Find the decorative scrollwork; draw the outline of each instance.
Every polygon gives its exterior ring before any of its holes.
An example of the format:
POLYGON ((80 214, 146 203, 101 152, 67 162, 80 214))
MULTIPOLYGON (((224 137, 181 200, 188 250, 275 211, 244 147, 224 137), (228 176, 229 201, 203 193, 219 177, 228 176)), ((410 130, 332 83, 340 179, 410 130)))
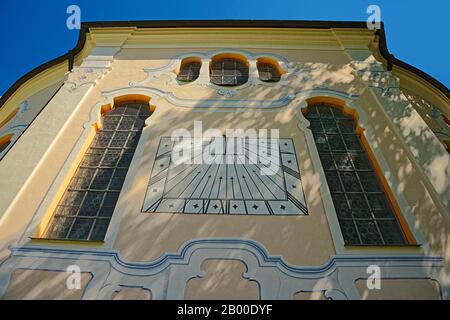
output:
POLYGON ((76 67, 72 71, 68 76, 66 83, 70 83, 72 85, 68 91, 73 92, 82 86, 88 84, 95 84, 96 80, 102 77, 106 73, 108 69, 104 68, 92 68, 76 67))
POLYGON ((221 88, 217 90, 217 92, 218 94, 223 96, 227 98, 230 98, 236 95, 237 93, 237 91, 235 90, 225 89, 221 88))

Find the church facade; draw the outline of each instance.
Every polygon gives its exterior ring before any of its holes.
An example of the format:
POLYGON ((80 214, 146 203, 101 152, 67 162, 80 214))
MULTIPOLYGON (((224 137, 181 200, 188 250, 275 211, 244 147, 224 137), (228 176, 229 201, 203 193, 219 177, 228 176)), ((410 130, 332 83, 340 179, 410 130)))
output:
POLYGON ((450 299, 450 94, 444 84, 389 54, 383 29, 371 30, 362 22, 276 21, 139 21, 82 23, 78 45, 63 56, 42 65, 18 80, 0 99, 0 298, 5 299, 450 299))

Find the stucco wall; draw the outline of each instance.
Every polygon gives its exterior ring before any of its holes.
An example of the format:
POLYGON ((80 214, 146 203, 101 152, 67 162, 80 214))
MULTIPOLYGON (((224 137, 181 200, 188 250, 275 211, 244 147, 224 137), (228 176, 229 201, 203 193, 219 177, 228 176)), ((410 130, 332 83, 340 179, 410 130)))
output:
POLYGON ((190 300, 200 299, 201 300, 234 300, 238 299, 253 300, 259 299, 259 288, 257 283, 249 281, 242 276, 246 270, 245 266, 242 262, 235 260, 208 260, 203 263, 202 268, 205 274, 202 278, 192 279, 188 282, 185 293, 184 298, 190 300))
POLYGON ((70 273, 39 270, 29 270, 17 269, 11 276, 11 280, 8 289, 1 299, 10 300, 77 300, 81 299, 85 289, 92 277, 87 273, 81 273, 80 288, 69 289, 66 285, 70 273))
MULTIPOLYGON (((94 133, 92 126, 98 119, 99 114, 92 111, 104 104, 110 104, 113 97, 132 92, 145 92, 149 88, 164 92, 165 96, 148 93, 155 111, 147 121, 118 202, 105 242, 88 246, 78 243, 53 244, 40 241, 37 245, 83 249, 93 248, 117 251, 123 260, 133 262, 150 262, 169 252, 177 252, 184 243, 195 238, 239 238, 258 241, 271 255, 282 257, 289 264, 300 266, 317 266, 325 264, 336 253, 365 254, 429 254, 443 257, 447 275, 450 270, 450 220, 444 206, 438 205, 439 199, 421 169, 420 161, 412 156, 404 139, 390 119, 381 96, 358 76, 351 64, 352 54, 341 49, 283 49, 257 46, 239 49, 249 55, 270 54, 282 57, 291 64, 291 71, 282 84, 264 85, 259 83, 237 90, 228 98, 214 86, 174 84, 173 79, 176 64, 170 65, 172 57, 189 52, 205 55, 221 48, 121 48, 115 55, 105 74, 97 79, 95 86, 71 87, 66 84, 34 121, 7 155, 0 163, 0 188, 7 190, 1 195, 0 214, 0 261, 9 257, 9 245, 25 245, 44 227, 42 221, 52 213, 46 207, 65 186, 82 154, 78 152, 89 145, 94 133), (305 216, 269 216, 151 213, 141 212, 160 137, 170 136, 174 129, 181 128, 192 130, 194 121, 202 121, 203 129, 216 128, 225 133, 225 129, 279 129, 280 138, 293 138, 309 214, 305 216), (404 222, 419 246, 389 248, 383 247, 337 248, 336 237, 340 227, 329 217, 335 213, 327 210, 325 181, 319 164, 314 161, 315 147, 311 141, 311 134, 299 109, 305 106, 306 97, 321 96, 325 93, 345 97, 357 111, 369 146, 375 155, 405 217, 404 222), (287 100, 274 108, 259 108, 258 104, 287 100), (237 101, 233 108, 223 106, 226 101, 237 101), (154 72, 143 69, 164 70, 153 77, 154 72), (201 105, 206 101, 212 101, 207 109, 201 105), (188 107, 180 105, 189 102, 193 104, 188 107), (176 99, 168 101, 168 94, 176 99), (301 92, 311 92, 304 97, 301 92)), ((232 290, 238 283, 243 285, 242 298, 259 298, 255 284, 242 278, 242 262, 220 262, 208 261, 204 266, 208 277, 189 281, 185 297, 190 299, 210 297, 225 298, 234 297, 232 290)), ((40 101, 55 91, 56 84, 36 99, 40 101)), ((371 51, 361 49, 357 57, 370 57, 371 51)), ((25 296, 9 288, 7 297, 25 296)), ((311 297, 302 293, 295 298, 324 298, 314 293, 311 297)), ((15 276, 11 285, 15 285, 22 278, 15 276)), ((427 140, 415 142, 427 145, 427 140)), ((31 112, 24 119, 32 118, 31 112)), ((30 282, 29 287, 38 286, 30 282)))
POLYGON ((371 290, 367 289, 366 283, 366 279, 361 279, 356 282, 356 285, 363 300, 440 300, 441 296, 439 284, 434 281, 425 279, 401 279, 396 280, 392 279, 382 279, 380 283, 380 289, 371 290))

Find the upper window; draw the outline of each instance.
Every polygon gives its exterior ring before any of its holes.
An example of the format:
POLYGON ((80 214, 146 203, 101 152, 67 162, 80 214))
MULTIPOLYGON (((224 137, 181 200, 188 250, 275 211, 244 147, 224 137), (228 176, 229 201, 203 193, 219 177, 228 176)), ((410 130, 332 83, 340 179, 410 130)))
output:
POLYGON ((97 133, 95 138, 81 162, 66 190, 55 211, 54 217, 46 233, 44 238, 79 240, 103 240, 113 212, 143 128, 145 119, 151 114, 148 104, 142 103, 131 103, 118 106, 102 115, 102 129, 97 133))
POLYGON ((224 58, 220 59, 214 60, 211 63, 210 72, 210 76, 211 82, 217 85, 226 86, 235 86, 244 84, 248 81, 249 73, 248 64, 244 61, 238 59, 230 58, 224 58))
POLYGON ((308 107, 306 117, 309 121, 325 174, 344 239, 347 245, 400 245, 406 243, 405 237, 400 227, 390 203, 376 173, 371 164, 356 132, 354 120, 347 116, 338 108, 326 105, 316 105, 308 107))
POLYGON ((8 146, 11 142, 12 134, 8 134, 0 138, 0 153, 2 153, 8 146))
POLYGON ((196 60, 186 60, 186 59, 182 61, 179 73, 178 72, 177 78, 179 81, 186 82, 191 82, 196 80, 199 76, 201 66, 201 62, 196 60))
POLYGON ((260 80, 266 82, 276 82, 280 80, 281 76, 277 66, 270 62, 262 62, 258 61, 257 64, 258 71, 260 80))

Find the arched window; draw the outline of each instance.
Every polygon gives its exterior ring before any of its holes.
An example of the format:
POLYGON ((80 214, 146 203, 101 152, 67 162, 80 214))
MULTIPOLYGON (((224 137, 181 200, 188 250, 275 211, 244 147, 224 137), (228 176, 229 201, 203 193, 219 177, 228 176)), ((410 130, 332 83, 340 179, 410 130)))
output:
POLYGON ((257 61, 257 67, 259 75, 259 79, 262 81, 267 82, 276 82, 278 81, 282 78, 278 69, 273 63, 267 62, 261 62, 257 61))
POLYGON ((307 108, 306 118, 310 121, 310 128, 313 134, 339 221, 339 222, 346 245, 399 245, 407 243, 395 215, 393 209, 368 157, 357 133, 353 119, 346 115, 339 109, 333 106, 323 105, 314 105, 307 108))
POLYGON ((55 211, 53 219, 45 234, 45 238, 54 239, 85 240, 103 240, 105 235, 121 189, 141 134, 145 120, 150 114, 150 109, 148 103, 130 103, 120 105, 102 115, 102 130, 99 130, 69 184, 55 211))
POLYGON ((178 72, 177 78, 179 81, 186 82, 191 82, 196 80, 199 76, 201 66, 201 62, 196 60, 186 59, 182 61, 179 73, 178 72))
POLYGON ((9 134, 2 137, 0 137, 0 154, 6 149, 11 142, 12 134, 9 134))
POLYGON ((224 58, 220 59, 211 61, 210 76, 211 82, 217 85, 226 86, 235 86, 244 84, 248 81, 249 73, 248 65, 243 61, 237 59, 229 58, 224 58))

